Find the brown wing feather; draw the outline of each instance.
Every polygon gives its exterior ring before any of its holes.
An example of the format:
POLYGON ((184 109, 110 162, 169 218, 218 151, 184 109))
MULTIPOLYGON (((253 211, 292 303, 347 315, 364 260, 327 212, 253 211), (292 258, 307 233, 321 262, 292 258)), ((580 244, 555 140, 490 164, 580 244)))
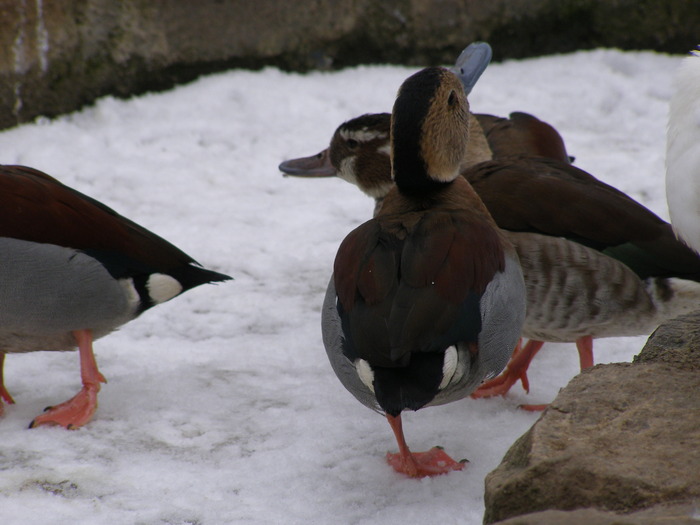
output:
POLYGON ((162 271, 195 261, 191 257, 163 239, 95 200, 63 184, 46 174, 34 169, 22 166, 0 166, 0 194, 2 198, 0 209, 0 236, 16 238, 36 242, 53 244, 83 250, 93 250, 108 253, 118 253, 162 271))
POLYGON ((569 157, 562 137, 551 125, 529 114, 521 112, 514 112, 507 118, 496 117, 488 114, 475 114, 480 124, 495 158, 518 154, 547 157, 568 163, 569 157))
POLYGON ((504 255, 500 239, 486 218, 465 210, 425 211, 420 221, 399 222, 396 216, 384 216, 370 221, 352 232, 341 245, 334 268, 335 284, 348 339, 353 348, 352 352, 376 366, 395 366, 403 364, 412 352, 441 351, 459 341, 475 341, 480 327, 479 298, 495 273, 504 267, 504 255))
POLYGON ((470 212, 444 212, 428 214, 418 224, 407 241, 402 256, 402 275, 407 284, 416 287, 425 287, 434 285, 442 298, 456 304, 462 301, 470 289, 481 295, 492 278, 494 273, 503 269, 504 259, 500 241, 492 226, 485 218, 470 212))
POLYGON ((577 236, 602 245, 615 244, 629 240, 630 236, 638 238, 651 238, 656 236, 664 222, 650 211, 623 193, 573 166, 547 160, 521 157, 481 163, 462 173, 484 202, 499 226, 512 231, 533 231, 562 236, 577 236))
POLYGON ((374 305, 385 299, 389 292, 389 285, 393 280, 396 273, 396 266, 392 251, 383 249, 384 243, 380 242, 381 231, 380 226, 376 219, 365 223, 351 232, 344 240, 339 248, 334 265, 334 275, 336 291, 339 300, 347 311, 352 310, 358 298, 368 305, 374 305))
POLYGON ((700 258, 675 237, 671 226, 645 207, 622 192, 572 165, 548 159, 521 156, 480 163, 462 172, 488 208, 499 227, 512 231, 540 233, 567 238, 603 252, 625 263, 641 277, 678 277, 700 280, 700 258))

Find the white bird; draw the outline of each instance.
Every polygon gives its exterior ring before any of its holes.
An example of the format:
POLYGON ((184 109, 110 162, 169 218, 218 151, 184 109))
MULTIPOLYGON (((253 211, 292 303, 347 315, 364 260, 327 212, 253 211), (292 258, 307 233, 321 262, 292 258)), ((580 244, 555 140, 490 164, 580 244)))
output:
POLYGON ((667 135, 666 164, 666 192, 671 222, 676 234, 694 250, 700 252, 700 47, 682 60, 674 81, 674 92, 671 99, 667 135))

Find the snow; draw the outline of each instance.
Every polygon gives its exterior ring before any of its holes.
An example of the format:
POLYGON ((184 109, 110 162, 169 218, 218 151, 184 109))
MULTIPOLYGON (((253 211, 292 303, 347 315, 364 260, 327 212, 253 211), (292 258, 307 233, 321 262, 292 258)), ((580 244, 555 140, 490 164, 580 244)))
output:
MULTIPOLYGON (((280 161, 321 151, 339 123, 366 112, 390 111, 398 86, 415 68, 376 66, 300 75, 271 69, 218 73, 167 92, 123 100, 106 97, 85 110, 53 120, 44 119, 0 133, 0 163, 33 166, 94 197, 173 242, 209 268, 233 275, 235 281, 216 286, 203 286, 158 307, 95 344, 98 366, 110 383, 103 386, 95 419, 79 431, 26 426, 44 407, 66 400, 79 390, 78 353, 9 354, 5 362, 5 381, 17 404, 6 407, 0 426, 0 523, 109 524, 335 523, 354 524, 482 523, 484 477, 496 467, 510 446, 539 416, 516 409, 519 403, 548 402, 579 370, 574 344, 547 344, 530 367, 531 394, 516 386, 506 398, 464 401, 404 415, 407 441, 414 451, 440 444, 454 457, 471 460, 466 470, 432 479, 412 480, 393 473, 382 457, 397 447, 387 422, 355 401, 333 375, 320 339, 320 308, 335 253, 344 235, 371 216, 373 203, 350 185, 338 179, 306 180, 282 177, 276 168, 280 161)), ((503 115, 516 110, 530 112, 554 125, 562 134, 576 164, 631 195, 665 218, 664 167, 665 129, 672 77, 681 58, 648 52, 594 51, 491 64, 470 96, 473 111, 503 115)), ((595 345, 596 362, 629 361, 642 347, 645 337, 598 340, 595 345)))

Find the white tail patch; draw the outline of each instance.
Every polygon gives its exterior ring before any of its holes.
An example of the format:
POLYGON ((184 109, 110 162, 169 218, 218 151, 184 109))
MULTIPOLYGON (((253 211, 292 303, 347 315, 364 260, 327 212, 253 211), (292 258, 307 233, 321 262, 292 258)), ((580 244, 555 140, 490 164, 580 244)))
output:
POLYGON ((158 273, 151 274, 146 284, 149 295, 152 301, 157 304, 167 301, 181 293, 183 289, 181 284, 175 279, 169 275, 158 273))
POLYGON ((125 294, 126 299, 129 306, 130 311, 136 312, 140 304, 141 300, 139 294, 134 285, 133 278, 125 278, 123 279, 119 279, 119 283, 123 289, 125 294))
POLYGON ((355 362, 356 371, 362 383, 370 389, 372 393, 375 393, 374 384, 373 386, 374 378, 374 374, 370 364, 366 360, 362 359, 357 359, 355 362))
POLYGON ((438 388, 441 390, 445 388, 449 384, 455 373, 459 360, 457 351, 455 347, 451 345, 445 352, 442 372, 443 376, 442 380, 438 388))

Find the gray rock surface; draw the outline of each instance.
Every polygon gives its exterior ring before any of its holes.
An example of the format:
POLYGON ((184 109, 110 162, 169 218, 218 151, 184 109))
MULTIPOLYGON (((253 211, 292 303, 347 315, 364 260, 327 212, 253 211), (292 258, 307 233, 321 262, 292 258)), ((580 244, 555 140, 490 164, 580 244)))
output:
MULTIPOLYGON (((499 467, 487 476, 485 498, 486 505, 485 524, 540 511, 588 509, 626 515, 632 512, 672 504, 700 505, 700 351, 700 314, 692 314, 667 323, 658 329, 632 364, 599 365, 577 376, 561 392, 531 429, 512 446, 499 467)), ((547 523, 572 523, 568 517, 563 521, 553 521, 558 514, 549 514, 547 523)))
POLYGON ((700 371, 700 313, 691 313, 659 326, 649 338, 641 352, 634 359, 633 363, 646 363, 653 362, 670 364, 687 371, 700 371))
POLYGON ((648 510, 640 511, 625 515, 591 509, 583 509, 571 511, 565 511, 549 510, 525 515, 499 522, 498 525, 697 525, 700 521, 700 511, 698 506, 693 504, 681 504, 683 505, 658 506, 648 510))

